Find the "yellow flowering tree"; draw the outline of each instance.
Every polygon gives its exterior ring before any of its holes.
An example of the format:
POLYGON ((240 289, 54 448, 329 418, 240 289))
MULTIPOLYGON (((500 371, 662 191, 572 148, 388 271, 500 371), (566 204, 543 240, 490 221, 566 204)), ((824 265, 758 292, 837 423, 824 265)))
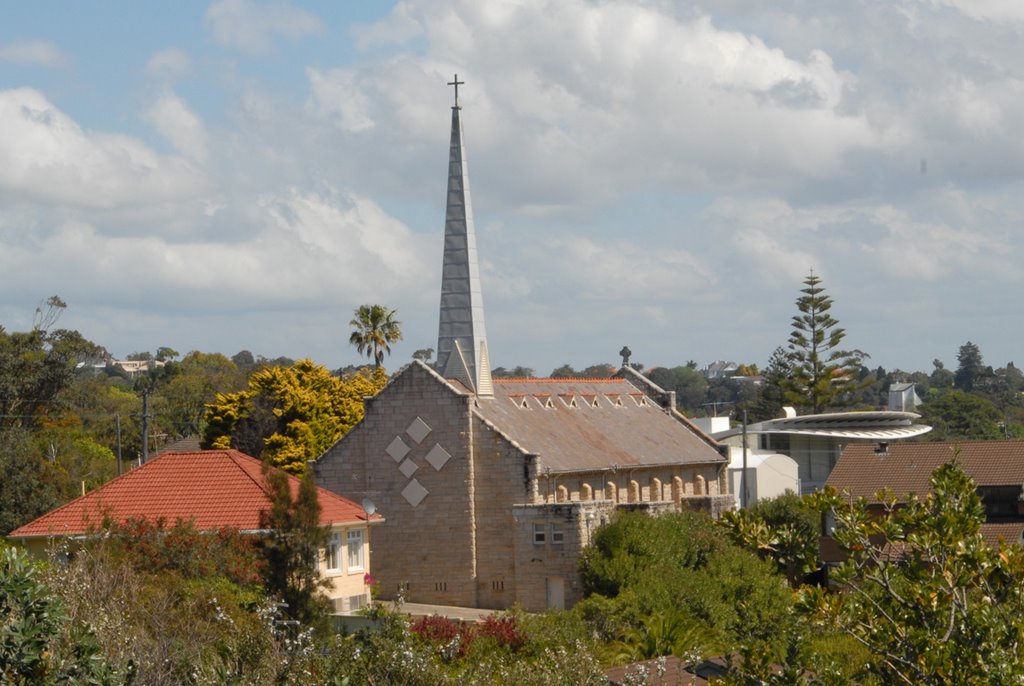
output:
POLYGON ((289 367, 267 367, 256 372, 250 377, 248 389, 235 393, 218 394, 216 402, 207 406, 203 446, 209 448, 234 448, 265 460, 293 474, 302 474, 308 461, 315 459, 360 421, 364 414, 363 399, 379 392, 388 380, 383 368, 366 369, 345 378, 333 377, 327 368, 305 358, 289 367))

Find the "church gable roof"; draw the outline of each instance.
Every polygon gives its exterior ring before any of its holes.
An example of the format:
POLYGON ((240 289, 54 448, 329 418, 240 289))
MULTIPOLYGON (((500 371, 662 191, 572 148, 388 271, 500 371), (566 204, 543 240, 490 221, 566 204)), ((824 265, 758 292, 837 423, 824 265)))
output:
POLYGON ((660 406, 626 379, 494 379, 494 398, 479 398, 474 412, 527 453, 540 455, 543 466, 555 472, 599 470, 615 465, 620 467, 722 462, 724 459, 707 440, 660 406))

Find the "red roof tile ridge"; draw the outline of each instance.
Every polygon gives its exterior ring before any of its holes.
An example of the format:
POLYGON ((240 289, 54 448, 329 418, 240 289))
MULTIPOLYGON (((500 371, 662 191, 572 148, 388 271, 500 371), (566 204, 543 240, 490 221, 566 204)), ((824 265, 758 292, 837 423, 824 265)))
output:
POLYGON ((269 495, 269 488, 266 482, 265 478, 256 479, 244 465, 243 462, 257 463, 260 466, 262 478, 262 462, 251 456, 244 454, 237 450, 232 449, 224 451, 227 456, 239 469, 242 473, 257 485, 265 494, 269 495))
POLYGON ((12 538, 19 536, 18 532, 29 527, 44 518, 55 519, 58 514, 73 507, 78 506, 82 501, 100 499, 98 492, 112 485, 122 483, 130 478, 138 475, 139 471, 149 465, 153 464, 169 455, 180 455, 188 453, 164 453, 153 458, 149 461, 118 476, 106 482, 84 494, 73 499, 55 508, 11 531, 7 536, 12 538))

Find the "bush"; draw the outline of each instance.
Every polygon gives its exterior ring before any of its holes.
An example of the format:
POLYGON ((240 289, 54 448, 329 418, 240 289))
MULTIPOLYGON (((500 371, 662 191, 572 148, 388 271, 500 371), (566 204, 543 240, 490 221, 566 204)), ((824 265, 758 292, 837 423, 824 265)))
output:
POLYGON ((638 513, 621 513, 596 533, 593 544, 585 552, 580 563, 587 597, 573 611, 587 621, 604 643, 615 646, 611 653, 621 661, 631 655, 657 656, 650 653, 707 656, 716 652, 738 650, 746 645, 762 644, 771 652, 781 652, 780 624, 793 614, 792 596, 772 565, 729 543, 725 531, 703 513, 685 512, 652 517, 638 513))
POLYGON ((42 685, 72 683, 85 683, 103 686, 125 683, 124 677, 111 669, 101 655, 99 643, 87 623, 70 620, 60 598, 41 580, 39 570, 23 551, 4 546, 0 551, 0 683, 19 685, 42 685))

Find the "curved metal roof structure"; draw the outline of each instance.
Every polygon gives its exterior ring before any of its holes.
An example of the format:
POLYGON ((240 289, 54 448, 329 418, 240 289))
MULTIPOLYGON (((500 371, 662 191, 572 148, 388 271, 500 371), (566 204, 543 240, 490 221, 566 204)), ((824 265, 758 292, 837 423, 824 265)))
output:
MULTIPOLYGON (((789 434, 808 435, 866 441, 886 441, 912 438, 931 431, 931 426, 913 423, 921 417, 918 413, 898 411, 852 411, 779 418, 749 425, 746 432, 757 434, 789 434)), ((712 435, 718 440, 741 434, 743 429, 737 427, 712 435)))

